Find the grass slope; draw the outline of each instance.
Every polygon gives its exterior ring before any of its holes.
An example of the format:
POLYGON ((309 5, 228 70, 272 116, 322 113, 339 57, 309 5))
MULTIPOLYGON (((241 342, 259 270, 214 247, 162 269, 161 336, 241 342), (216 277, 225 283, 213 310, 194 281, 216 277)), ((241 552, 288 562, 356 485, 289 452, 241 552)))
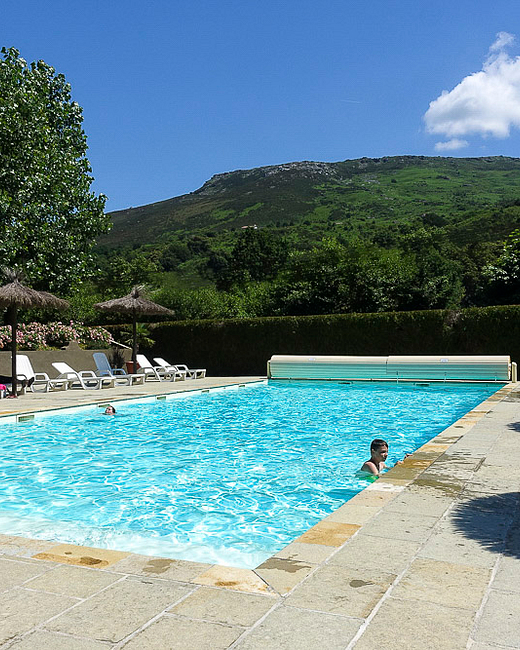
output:
POLYGON ((105 247, 164 243, 173 235, 183 233, 224 233, 247 225, 274 226, 287 233, 294 226, 305 236, 318 237, 330 231, 340 234, 359 234, 369 237, 375 232, 409 225, 414 228, 426 223, 444 226, 449 237, 460 243, 501 239, 516 227, 520 227, 520 208, 513 204, 520 199, 520 159, 500 157, 474 158, 456 158, 407 156, 372 159, 365 158, 334 163, 301 162, 230 172, 214 176, 199 189, 190 194, 148 205, 110 213, 114 228, 98 242, 105 247))

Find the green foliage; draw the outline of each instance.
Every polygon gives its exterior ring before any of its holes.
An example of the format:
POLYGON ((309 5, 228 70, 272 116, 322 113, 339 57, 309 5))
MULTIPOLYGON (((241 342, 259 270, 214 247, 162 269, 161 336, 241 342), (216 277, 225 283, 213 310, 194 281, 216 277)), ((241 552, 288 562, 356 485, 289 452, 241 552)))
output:
MULTIPOLYGON (((151 336, 150 328, 146 324, 140 323, 136 323, 136 335, 137 349, 148 348, 152 346, 154 342, 151 336)), ((134 340, 133 335, 133 329, 128 330, 121 331, 121 341, 128 346, 132 346, 134 340)))
POLYGON ((266 361, 274 354, 331 355, 359 355, 418 354, 422 355, 477 354, 509 354, 513 360, 520 361, 520 306, 504 306, 500 307, 474 308, 457 311, 443 310, 270 318, 191 321, 155 325, 153 330, 154 346, 150 354, 178 360, 194 367, 207 367, 209 375, 266 375, 266 361))
POLYGON ((520 302, 520 230, 515 229, 508 237, 504 243, 502 251, 496 260, 485 268, 484 272, 489 282, 488 290, 493 293, 497 302, 504 303, 520 302))
POLYGON ((504 238, 520 225, 520 160, 502 157, 470 159, 401 156, 390 158, 353 160, 336 163, 295 163, 218 175, 192 194, 112 215, 116 227, 104 241, 100 263, 104 271, 98 289, 113 296, 143 278, 158 290, 159 301, 175 309, 178 318, 235 318, 268 315, 297 315, 470 307, 520 301, 520 293, 504 275, 508 263, 494 263, 504 238), (131 262, 136 256, 142 256, 137 264, 131 262), (108 262, 116 254, 115 264, 108 262))
POLYGON ((64 292, 90 273, 90 252, 94 238, 109 229, 109 219, 103 214, 106 197, 94 195, 90 190, 92 181, 90 164, 86 157, 86 136, 82 129, 82 110, 71 98, 71 89, 63 76, 41 60, 28 65, 15 48, 3 49, 0 64, 0 257, 5 265, 16 265, 24 269, 33 286, 64 292))
POLYGON ((100 289, 104 296, 120 296, 129 292, 134 285, 141 284, 148 284, 158 269, 158 265, 149 255, 139 252, 134 252, 126 256, 121 254, 108 257, 102 267, 101 273, 98 281, 100 289))
POLYGON ((267 230, 258 230, 251 228, 247 228, 240 233, 235 242, 231 255, 227 258, 222 253, 219 258, 215 253, 211 259, 212 269, 216 276, 217 287, 229 289, 234 285, 243 286, 251 281, 260 281, 275 278, 279 270, 283 267, 288 254, 286 242, 267 230))
POLYGON ((152 243, 157 246, 182 233, 203 238, 211 231, 224 240, 235 230, 255 223, 259 230, 268 227, 287 237, 294 237, 310 247, 325 236, 333 234, 339 238, 353 234, 372 241, 424 225, 444 228, 457 243, 464 244, 504 237, 515 227, 520 227, 520 206, 515 204, 520 193, 520 160, 511 158, 453 158, 413 156, 400 156, 375 159, 366 158, 335 163, 296 163, 233 172, 214 177, 196 192, 138 208, 111 213, 115 228, 102 242, 112 245, 152 243))

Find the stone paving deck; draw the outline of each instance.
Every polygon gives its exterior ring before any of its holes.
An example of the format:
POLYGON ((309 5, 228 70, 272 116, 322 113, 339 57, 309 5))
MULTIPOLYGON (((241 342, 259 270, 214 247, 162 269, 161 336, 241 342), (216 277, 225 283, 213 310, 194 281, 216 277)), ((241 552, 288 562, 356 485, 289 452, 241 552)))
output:
MULTIPOLYGON (((181 649, 186 650, 316 650, 432 649, 439 650, 482 650, 520 648, 520 466, 517 459, 520 435, 520 384, 510 384, 422 447, 410 457, 253 571, 0 535, 0 648, 23 650, 181 649)), ((0 405, 0 412, 20 413, 93 401, 112 402, 145 393, 154 395, 193 387, 186 385, 148 384, 138 387, 24 396, 0 405)), ((198 379, 193 388, 208 387, 251 381, 259 378, 198 379)))

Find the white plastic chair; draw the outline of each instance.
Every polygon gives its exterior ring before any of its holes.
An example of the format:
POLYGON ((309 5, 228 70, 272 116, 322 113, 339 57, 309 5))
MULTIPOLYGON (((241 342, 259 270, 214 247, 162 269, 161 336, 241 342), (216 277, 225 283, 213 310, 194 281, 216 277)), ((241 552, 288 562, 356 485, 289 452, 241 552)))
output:
POLYGON ((132 385, 135 383, 144 383, 144 374, 129 374, 122 368, 111 368, 110 364, 105 353, 98 352, 92 354, 97 367, 96 375, 100 377, 107 377, 115 380, 114 381, 115 385, 132 385))
POLYGON ((204 378, 206 375, 206 369, 190 369, 184 364, 177 364, 175 365, 169 364, 162 358, 154 358, 154 361, 159 365, 167 370, 175 368, 177 372, 183 373, 185 378, 195 379, 200 378, 204 378))
POLYGON ((83 371, 77 372, 67 364, 63 362, 53 362, 52 365, 60 374, 56 379, 65 379, 69 381, 70 388, 79 387, 83 389, 100 389, 106 387, 114 387, 114 379, 107 377, 99 377, 92 371, 83 371))
POLYGON ((17 364, 17 378, 20 380, 35 378, 32 384, 27 386, 27 390, 34 392, 35 388, 40 386, 44 388, 42 392, 48 392, 51 390, 66 390, 69 386, 69 381, 65 379, 50 379, 46 373, 35 373, 30 360, 28 356, 24 355, 18 354, 16 358, 17 364))
POLYGON ((176 366, 167 363, 164 359, 160 358, 154 358, 154 362, 159 366, 163 368, 167 372, 172 374, 172 380, 175 381, 179 380, 182 381, 186 379, 187 375, 186 371, 180 369, 176 366))
POLYGON ((160 366, 153 366, 143 354, 137 354, 136 359, 138 366, 137 372, 145 375, 145 382, 149 379, 161 381, 168 380, 173 381, 173 374, 160 366))

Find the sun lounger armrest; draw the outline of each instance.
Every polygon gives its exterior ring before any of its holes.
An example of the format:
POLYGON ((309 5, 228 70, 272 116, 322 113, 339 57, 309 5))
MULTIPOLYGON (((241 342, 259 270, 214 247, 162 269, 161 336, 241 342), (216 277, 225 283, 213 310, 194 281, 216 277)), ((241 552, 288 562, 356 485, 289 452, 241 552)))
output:
POLYGON ((98 378, 100 377, 96 375, 94 371, 83 370, 85 371, 79 371, 79 376, 83 378, 98 378))
POLYGON ((34 378, 35 376, 35 381, 50 381, 50 379, 47 373, 35 373, 34 378))
POLYGON ((164 368, 159 366, 140 366, 138 370, 141 371, 146 372, 150 372, 154 373, 163 374, 166 372, 164 368))
POLYGON ((117 375, 128 376, 128 374, 125 369, 121 368, 113 368, 111 371, 113 375, 117 375))
POLYGON ((72 381, 75 380, 81 380, 81 378, 77 372, 76 372, 66 371, 68 372, 61 373, 54 379, 60 379, 72 381))

